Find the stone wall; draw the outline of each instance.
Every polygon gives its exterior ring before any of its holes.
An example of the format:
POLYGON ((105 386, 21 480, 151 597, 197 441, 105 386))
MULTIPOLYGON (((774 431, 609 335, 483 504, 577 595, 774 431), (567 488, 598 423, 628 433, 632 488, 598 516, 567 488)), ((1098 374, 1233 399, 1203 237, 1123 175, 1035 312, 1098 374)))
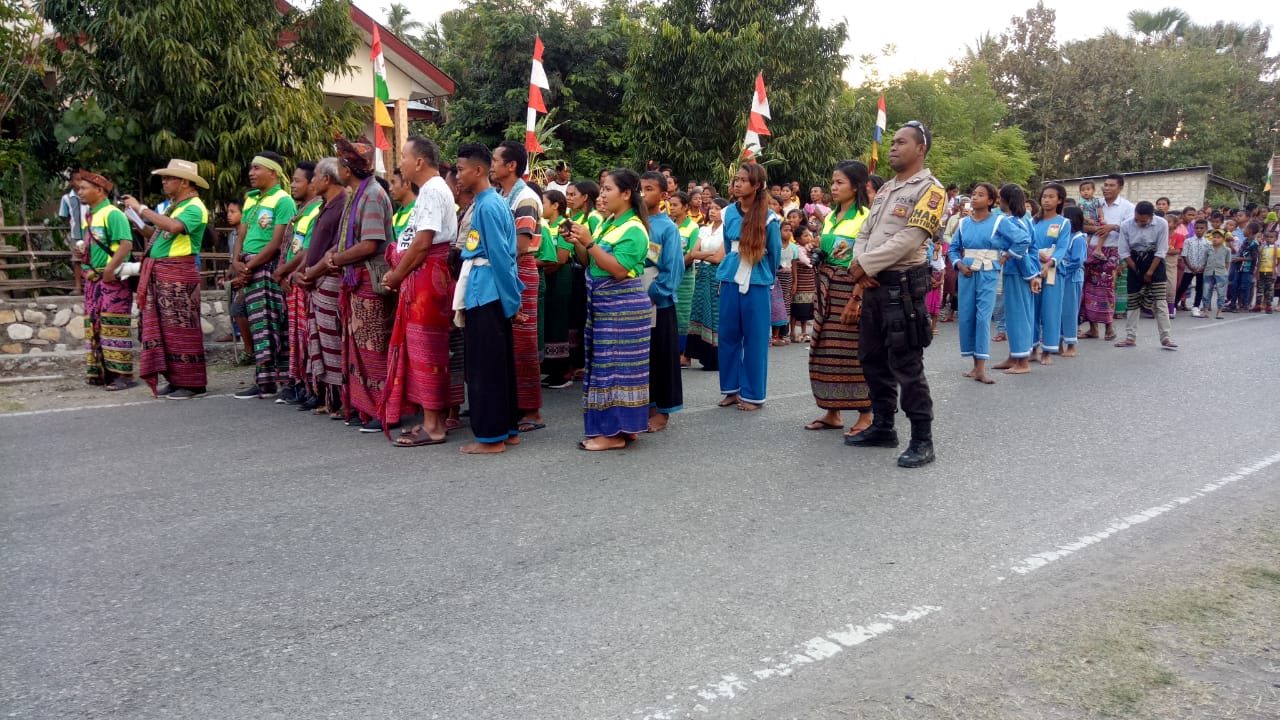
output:
POLYGON ((1203 205, 1208 184, 1208 169, 1179 172, 1163 173, 1127 177, 1123 193, 1126 198, 1135 203, 1144 200, 1154 203, 1159 197, 1168 197, 1171 202, 1171 209, 1179 212, 1187 206, 1199 208, 1203 205))
MULTIPOLYGON (((82 352, 85 334, 83 298, 76 296, 39 298, 27 300, 0 300, 0 355, 34 355, 59 352, 82 352)), ((231 331, 225 292, 204 292, 202 304, 202 327, 207 345, 216 337, 231 331)), ((134 335, 137 339, 137 311, 134 307, 134 335)))

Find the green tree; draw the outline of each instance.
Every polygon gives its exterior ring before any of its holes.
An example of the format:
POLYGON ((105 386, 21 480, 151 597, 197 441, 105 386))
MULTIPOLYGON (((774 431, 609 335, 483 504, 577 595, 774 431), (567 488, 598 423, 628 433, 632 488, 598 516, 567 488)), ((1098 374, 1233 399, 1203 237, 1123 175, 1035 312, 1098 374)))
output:
POLYGON ((852 139, 869 128, 870 107, 851 114, 841 113, 844 89, 840 74, 848 59, 840 53, 848 35, 846 25, 821 26, 814 0, 764 0, 755 4, 725 0, 671 0, 648 15, 645 32, 631 47, 623 112, 630 126, 633 160, 660 159, 671 163, 680 176, 726 180, 723 175, 739 155, 756 74, 764 73, 772 115, 763 149, 773 179, 826 180, 835 161, 856 154, 852 139))
POLYGON ((409 8, 401 3, 392 2, 386 10, 386 26, 393 34, 406 43, 412 45, 420 43, 417 33, 427 29, 422 23, 411 19, 409 8))
POLYGON ((1151 11, 1136 9, 1129 12, 1127 16, 1132 31, 1143 36, 1147 44, 1161 42, 1167 43, 1179 38, 1184 37, 1190 24, 1190 19, 1186 12, 1178 8, 1172 7, 1167 7, 1157 11, 1151 11))
POLYGON ((58 156, 47 120, 48 109, 53 104, 42 82, 43 68, 37 50, 43 24, 31 0, 10 0, 0 3, 0 99, 0 224, 20 222, 45 201, 49 183, 54 181, 58 156))
POLYGON ((45 59, 57 74, 55 115, 67 150, 80 159, 116 158, 119 167, 116 179, 125 191, 139 192, 147 187, 147 171, 175 156, 196 161, 219 199, 235 196, 244 185, 249 159, 260 150, 274 150, 292 162, 329 154, 334 133, 357 134, 363 126, 352 103, 337 112, 327 107, 321 86, 326 74, 344 72, 358 41, 345 0, 319 0, 310 10, 279 12, 274 4, 209 0, 205 2, 104 0, 88 5, 76 0, 45 0, 41 9, 60 39, 47 42, 45 59), (139 147, 127 142, 135 137, 144 140, 139 147))

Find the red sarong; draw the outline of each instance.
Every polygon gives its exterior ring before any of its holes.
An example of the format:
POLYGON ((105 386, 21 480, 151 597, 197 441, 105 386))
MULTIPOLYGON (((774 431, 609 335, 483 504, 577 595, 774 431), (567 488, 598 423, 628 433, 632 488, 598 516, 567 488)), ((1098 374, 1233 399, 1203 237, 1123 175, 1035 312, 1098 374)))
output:
MULTIPOLYGON (((387 354, 393 321, 395 297, 383 297, 374 292, 367 269, 362 262, 354 265, 355 287, 343 284, 341 296, 343 344, 342 356, 343 368, 343 400, 348 412, 357 410, 364 421, 378 417, 378 408, 387 374, 387 354)), ((347 271, 352 271, 354 266, 348 266, 347 271)))
POLYGON ((143 262, 137 299, 141 308, 140 329, 141 351, 139 357, 139 374, 155 395, 159 377, 162 373, 171 386, 192 389, 204 388, 207 384, 206 362, 200 307, 200 275, 193 256, 173 258, 146 258, 143 262))
MULTIPOLYGON (((454 285, 447 262, 449 249, 447 243, 432 246, 422 264, 401 283, 387 355, 387 373, 378 415, 387 429, 415 406, 429 410, 443 411, 453 405, 450 389, 450 330, 453 313, 451 308, 454 285)), ((394 267, 399 263, 402 254, 392 248, 388 261, 394 267)))
POLYGON ((535 258, 531 252, 519 257, 517 264, 518 276, 525 286, 521 296, 521 313, 526 316, 525 322, 512 321, 518 409, 524 411, 539 410, 542 406, 540 352, 538 341, 538 294, 540 277, 535 258))

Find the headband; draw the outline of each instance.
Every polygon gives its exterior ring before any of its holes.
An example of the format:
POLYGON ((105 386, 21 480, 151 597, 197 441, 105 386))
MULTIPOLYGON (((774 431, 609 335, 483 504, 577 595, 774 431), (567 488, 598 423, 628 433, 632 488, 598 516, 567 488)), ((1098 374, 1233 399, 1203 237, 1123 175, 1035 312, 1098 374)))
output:
POLYGON ((366 142, 363 136, 357 139, 354 143, 339 136, 335 138, 335 150, 340 161, 350 169, 353 173, 362 178, 369 175, 373 169, 373 146, 366 142))
POLYGON ((258 155, 251 160, 251 165, 255 164, 268 169, 272 170, 277 174, 278 180, 283 181, 285 174, 281 165, 277 162, 269 158, 258 155))
POLYGON ((88 182, 100 188, 105 192, 110 193, 114 188, 114 184, 101 175, 89 171, 82 170, 78 172, 79 180, 88 182))

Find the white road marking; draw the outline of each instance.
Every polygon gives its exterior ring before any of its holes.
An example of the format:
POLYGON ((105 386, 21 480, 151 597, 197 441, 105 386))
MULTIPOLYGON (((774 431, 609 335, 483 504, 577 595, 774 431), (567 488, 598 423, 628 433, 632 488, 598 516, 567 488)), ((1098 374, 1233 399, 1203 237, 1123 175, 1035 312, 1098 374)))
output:
MULTIPOLYGON (((759 661, 767 666, 744 673, 729 673, 720 675, 719 679, 700 685, 689 686, 686 691, 691 695, 686 706, 676 705, 650 706, 635 711, 631 714, 645 720, 671 720, 709 712, 708 705, 733 699, 757 685, 771 679, 790 676, 801 666, 808 665, 836 656, 848 648, 852 648, 941 610, 938 606, 920 605, 899 613, 883 613, 876 616, 864 625, 851 624, 797 644, 784 658, 765 657, 759 661)), ((671 701, 678 697, 679 693, 666 695, 666 700, 671 701)))
POLYGON ((1082 536, 1073 542, 1025 558, 1008 568, 1014 573, 1024 575, 1091 546, 1127 529, 1148 521, 1242 479, 1280 461, 1280 452, 1245 466, 1241 467, 1217 480, 1209 483, 1186 495, 1173 498, 1167 502, 1112 521, 1108 526, 1097 532, 1082 536))
MULTIPOLYGON (((0 413, 0 420, 17 417, 23 417, 59 413, 135 406, 165 402, 164 398, 153 398, 148 400, 92 405, 76 406, 70 407, 0 413)), ((224 397, 229 397, 233 395, 229 394, 210 394, 195 400, 201 400, 224 397)))

